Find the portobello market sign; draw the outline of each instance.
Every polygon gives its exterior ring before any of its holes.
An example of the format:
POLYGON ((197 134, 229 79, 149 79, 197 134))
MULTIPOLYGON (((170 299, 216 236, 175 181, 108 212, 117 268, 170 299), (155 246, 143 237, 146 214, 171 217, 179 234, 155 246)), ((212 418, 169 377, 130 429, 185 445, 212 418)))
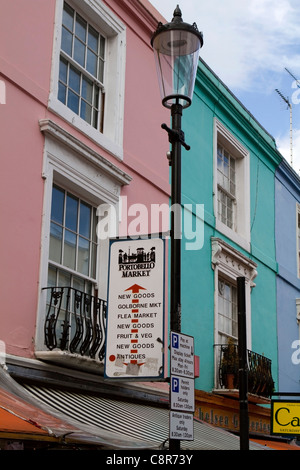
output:
POLYGON ((124 378, 150 378, 154 380, 163 377, 164 305, 165 257, 164 241, 161 237, 141 240, 123 239, 111 240, 110 245, 109 275, 107 317, 105 368, 105 378, 124 378))
POLYGON ((292 436, 300 434, 300 401, 294 401, 272 400, 271 405, 271 434, 288 435, 292 436))

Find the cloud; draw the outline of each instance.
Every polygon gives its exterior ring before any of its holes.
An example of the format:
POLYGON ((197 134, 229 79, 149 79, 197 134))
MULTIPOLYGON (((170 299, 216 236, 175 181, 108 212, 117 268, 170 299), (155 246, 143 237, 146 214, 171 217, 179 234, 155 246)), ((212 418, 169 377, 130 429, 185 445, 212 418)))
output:
POLYGON ((252 89, 269 91, 274 89, 272 77, 274 73, 281 73, 287 59, 290 64, 299 62, 299 54, 297 50, 291 50, 291 44, 299 44, 300 34, 300 23, 299 19, 300 9, 295 10, 292 0, 283 0, 275 2, 271 0, 257 0, 243 1, 229 0, 221 10, 217 6, 217 0, 212 0, 206 8, 204 19, 207 32, 207 49, 203 54, 207 62, 213 61, 212 67, 228 86, 237 90, 251 91, 252 89), (215 8, 218 14, 213 14, 215 8))
POLYGON ((204 3, 197 0, 150 0, 167 21, 171 21, 177 2, 180 7, 184 21, 190 23, 196 22, 199 30, 203 32, 204 44, 200 54, 205 62, 276 140, 278 149, 290 163, 289 115, 286 107, 274 90, 278 89, 293 102, 293 167, 298 174, 300 166, 300 90, 293 86, 294 79, 285 71, 286 67, 300 80, 300 0, 210 0, 204 3))
MULTIPOLYGON (((198 0, 183 0, 179 3, 184 21, 191 23, 195 22, 204 35, 204 45, 201 51, 201 56, 229 88, 248 91, 268 87, 269 92, 274 89, 273 73, 281 73, 284 66, 299 63, 300 59, 299 49, 292 46, 300 43, 300 15, 299 0, 236 0, 212 0, 203 3, 198 0)), ((174 2, 170 0, 152 0, 151 2, 169 21, 173 18, 174 2)))

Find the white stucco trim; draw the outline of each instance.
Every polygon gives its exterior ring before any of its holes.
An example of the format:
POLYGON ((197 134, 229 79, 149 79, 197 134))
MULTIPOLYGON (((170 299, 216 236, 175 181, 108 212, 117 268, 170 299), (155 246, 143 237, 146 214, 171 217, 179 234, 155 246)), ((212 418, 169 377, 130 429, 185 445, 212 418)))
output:
POLYGON ((247 339, 247 348, 251 349, 252 340, 251 337, 251 290, 255 285, 254 280, 257 275, 257 264, 221 239, 220 238, 212 237, 211 241, 212 265, 215 275, 215 291, 214 295, 215 317, 215 342, 218 341, 218 289, 217 290, 219 276, 225 277, 235 284, 238 277, 245 277, 246 297, 246 317, 247 339))
MULTIPOLYGON (((111 209, 118 219, 119 207, 119 200, 122 186, 130 183, 131 177, 123 171, 54 122, 49 120, 41 120, 39 123, 41 131, 45 137, 43 168, 42 176, 44 180, 44 196, 41 243, 40 284, 38 303, 36 350, 43 350, 43 331, 45 315, 46 297, 46 292, 42 290, 47 284, 49 251, 50 218, 51 210, 52 188, 55 183, 70 191, 94 206, 99 208, 102 204, 111 209)), ((102 240, 99 245, 98 254, 96 280, 96 286, 99 298, 106 299, 107 293, 108 253, 109 240, 102 240)), ((114 227, 117 235, 118 227, 114 227)))

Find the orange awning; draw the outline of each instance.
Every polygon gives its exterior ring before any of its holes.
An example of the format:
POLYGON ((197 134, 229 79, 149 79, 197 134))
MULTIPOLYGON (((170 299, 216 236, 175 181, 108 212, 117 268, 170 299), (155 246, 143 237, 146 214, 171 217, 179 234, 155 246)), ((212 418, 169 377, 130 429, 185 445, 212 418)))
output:
POLYGON ((50 436, 48 431, 41 429, 38 425, 25 420, 4 409, 0 408, 0 438, 13 439, 25 439, 30 440, 34 439, 45 440, 58 441, 55 437, 50 436))
POLYGON ((22 439, 33 440, 31 439, 46 441, 59 442, 64 435, 77 431, 77 429, 36 407, 32 404, 25 401, 18 397, 13 393, 0 387, 0 438, 11 439, 22 439))
POLYGON ((272 440, 264 439, 266 440, 258 439, 251 439, 251 441, 255 442, 263 446, 276 450, 300 450, 300 447, 296 445, 291 444, 284 442, 272 440))

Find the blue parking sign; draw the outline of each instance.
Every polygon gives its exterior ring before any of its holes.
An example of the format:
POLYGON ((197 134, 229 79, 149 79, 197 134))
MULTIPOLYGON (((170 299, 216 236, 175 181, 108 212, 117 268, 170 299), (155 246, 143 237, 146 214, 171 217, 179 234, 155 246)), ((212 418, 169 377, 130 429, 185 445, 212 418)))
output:
POLYGON ((178 334, 172 333, 172 347, 176 349, 180 348, 179 347, 179 338, 178 334))
POLYGON ((172 377, 172 385, 171 383, 172 388, 172 392, 179 393, 179 378, 173 377, 172 377))

